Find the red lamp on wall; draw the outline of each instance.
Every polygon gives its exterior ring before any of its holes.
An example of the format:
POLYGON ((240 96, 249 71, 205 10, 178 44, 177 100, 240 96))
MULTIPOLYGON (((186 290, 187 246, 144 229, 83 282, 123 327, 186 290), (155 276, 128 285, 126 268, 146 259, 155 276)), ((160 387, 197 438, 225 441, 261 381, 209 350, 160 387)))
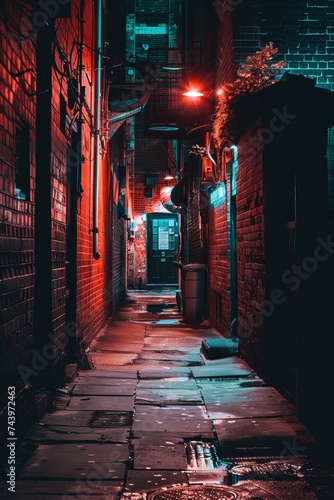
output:
POLYGON ((172 174, 171 175, 171 170, 168 168, 167 170, 166 168, 164 180, 173 180, 174 178, 172 174))
POLYGON ((183 93, 182 95, 188 97, 193 97, 195 98, 204 96, 204 93, 195 88, 191 88, 191 89, 183 93))

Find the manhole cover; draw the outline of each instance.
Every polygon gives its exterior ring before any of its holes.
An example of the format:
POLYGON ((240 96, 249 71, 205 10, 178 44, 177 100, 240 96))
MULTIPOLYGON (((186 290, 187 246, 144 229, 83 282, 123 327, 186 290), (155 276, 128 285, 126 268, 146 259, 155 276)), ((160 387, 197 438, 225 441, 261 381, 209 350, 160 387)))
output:
POLYGON ((212 486, 189 486, 187 487, 182 487, 172 488, 168 490, 161 490, 152 494, 147 498, 150 500, 219 500, 233 500, 238 499, 238 495, 233 491, 229 488, 212 486))
POLYGON ((100 428, 98 427, 106 428, 111 427, 130 426, 132 422, 132 412, 128 411, 99 410, 101 411, 94 411, 93 415, 88 425, 91 427, 95 427, 100 428))

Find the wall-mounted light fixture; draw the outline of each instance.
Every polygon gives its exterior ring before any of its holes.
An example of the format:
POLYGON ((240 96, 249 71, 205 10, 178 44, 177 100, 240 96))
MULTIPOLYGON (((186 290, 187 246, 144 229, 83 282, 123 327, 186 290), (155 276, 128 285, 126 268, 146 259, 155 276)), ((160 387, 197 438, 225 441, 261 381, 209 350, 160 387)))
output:
POLYGON ((165 175, 164 179, 167 180, 173 180, 174 178, 172 174, 171 175, 171 170, 168 168, 167 170, 166 168, 165 175))

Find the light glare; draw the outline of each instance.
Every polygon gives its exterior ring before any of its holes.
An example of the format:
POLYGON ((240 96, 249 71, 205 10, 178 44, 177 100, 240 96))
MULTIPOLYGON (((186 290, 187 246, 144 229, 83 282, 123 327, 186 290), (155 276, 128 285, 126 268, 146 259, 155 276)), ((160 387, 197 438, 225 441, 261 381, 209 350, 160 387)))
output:
POLYGON ((196 90, 192 90, 188 91, 182 94, 185 96, 190 97, 200 97, 204 95, 203 93, 196 90))

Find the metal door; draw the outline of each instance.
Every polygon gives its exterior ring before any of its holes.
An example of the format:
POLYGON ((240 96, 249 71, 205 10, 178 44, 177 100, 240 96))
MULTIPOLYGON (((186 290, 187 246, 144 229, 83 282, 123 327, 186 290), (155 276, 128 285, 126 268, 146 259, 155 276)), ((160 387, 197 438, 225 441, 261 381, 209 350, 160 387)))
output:
POLYGON ((178 270, 173 264, 177 257, 179 242, 179 214, 152 213, 147 215, 147 285, 153 285, 160 286, 164 285, 171 286, 178 286, 178 270))

